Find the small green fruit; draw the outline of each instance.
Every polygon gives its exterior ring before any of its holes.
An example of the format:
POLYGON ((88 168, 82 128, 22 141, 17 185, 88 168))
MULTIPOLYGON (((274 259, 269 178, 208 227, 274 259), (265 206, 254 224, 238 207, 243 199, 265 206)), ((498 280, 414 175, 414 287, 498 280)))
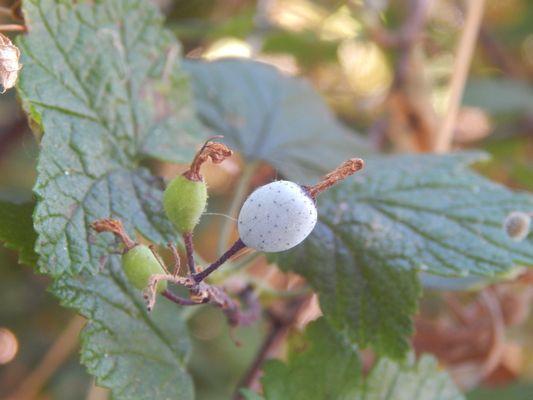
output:
POLYGON ((198 223, 207 203, 207 187, 204 181, 193 181, 182 175, 179 175, 170 182, 165 191, 163 197, 163 205, 168 218, 181 233, 188 232, 192 232, 194 228, 198 223))
MULTIPOLYGON (((164 270, 148 246, 142 245, 138 245, 128 250, 122 257, 122 262, 124 271, 129 281, 139 290, 144 290, 148 285, 150 277, 154 274, 165 274, 164 270)), ((157 286, 157 292, 160 293, 167 289, 167 281, 160 281, 157 286)))

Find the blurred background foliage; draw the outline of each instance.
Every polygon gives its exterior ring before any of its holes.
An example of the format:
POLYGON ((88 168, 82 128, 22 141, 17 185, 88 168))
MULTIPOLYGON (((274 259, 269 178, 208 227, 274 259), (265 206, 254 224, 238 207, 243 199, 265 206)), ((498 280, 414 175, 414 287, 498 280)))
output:
MULTIPOLYGON (((399 0, 338 1, 330 0, 155 0, 167 17, 167 25, 183 43, 183 51, 186 57, 212 59, 227 57, 253 58, 276 66, 285 73, 307 77, 344 122, 363 134, 385 151, 429 151, 423 129, 432 129, 446 111, 457 46, 465 19, 464 2, 457 0, 431 0, 425 22, 412 45, 406 69, 401 67, 406 49, 391 42, 409 23, 421 1, 399 0)), ((533 2, 529 0, 486 0, 482 24, 454 133, 453 149, 483 149, 492 155, 492 160, 477 167, 481 172, 493 179, 516 189, 533 190, 533 2)), ((61 307, 46 290, 48 279, 17 263, 17 254, 0 247, 0 398, 17 392, 17 399, 106 399, 107 391, 94 387, 90 376, 77 361, 77 335, 83 321, 61 307)), ((533 320, 528 312, 533 297, 531 276, 502 286, 500 299, 507 301, 517 319, 506 325, 505 355, 491 373, 482 377, 468 378, 468 365, 478 356, 463 349, 472 342, 453 343, 456 354, 452 357, 442 352, 441 331, 427 324, 430 315, 448 315, 459 309, 467 313, 474 326, 481 326, 469 293, 426 294, 417 324, 415 348, 436 353, 473 399, 533 399, 533 320)), ((196 348, 190 367, 197 383, 199 399, 227 399, 249 363, 265 332, 261 325, 236 331, 241 347, 234 346, 224 320, 216 310, 203 309, 188 318, 196 348)), ((0 96, 0 200, 23 201, 31 198, 38 146, 13 92, 0 96)), ((213 194, 209 212, 225 212, 244 165, 236 157, 218 168, 207 166, 205 172, 213 194)), ((216 234, 223 220, 213 215, 206 218, 199 236, 201 254, 209 260, 215 256, 216 234)), ((255 260, 258 278, 273 290, 291 285, 291 279, 269 267, 263 258, 255 260)), ((270 168, 263 166, 256 171, 255 185, 276 176, 270 168)), ((173 176, 182 166, 158 165, 160 173, 167 177, 173 176)))

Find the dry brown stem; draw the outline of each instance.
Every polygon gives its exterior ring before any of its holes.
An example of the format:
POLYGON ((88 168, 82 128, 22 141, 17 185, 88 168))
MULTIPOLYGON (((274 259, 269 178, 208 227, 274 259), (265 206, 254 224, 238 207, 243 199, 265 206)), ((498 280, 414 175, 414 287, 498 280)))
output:
POLYGON ((94 221, 90 227, 99 233, 106 232, 111 232, 121 240, 127 250, 131 249, 138 244, 132 240, 126 232, 121 221, 112 219, 105 218, 94 221))
POLYGON ((359 158, 353 158, 344 162, 338 167, 334 170, 326 175, 320 182, 313 186, 305 187, 309 195, 314 199, 321 193, 339 182, 339 181, 344 179, 358 171, 364 168, 364 161, 359 158))
POLYGON ((200 169, 203 163, 204 163, 210 159, 214 164, 219 164, 229 157, 233 154, 232 150, 222 143, 212 142, 213 139, 217 138, 221 138, 224 136, 214 136, 206 141, 202 147, 198 152, 192 162, 189 169, 182 175, 192 181, 202 181, 203 179, 200 173, 200 169))

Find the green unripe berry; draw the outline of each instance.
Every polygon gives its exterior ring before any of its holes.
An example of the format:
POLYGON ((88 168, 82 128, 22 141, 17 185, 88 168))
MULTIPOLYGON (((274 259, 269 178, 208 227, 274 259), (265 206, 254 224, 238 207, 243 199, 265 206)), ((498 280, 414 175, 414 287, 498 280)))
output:
MULTIPOLYGON (((122 257, 122 263, 124 271, 129 281, 139 290, 144 290, 148 285, 150 277, 155 274, 165 274, 164 270, 148 246, 142 245, 137 245, 126 251, 126 252, 122 257)), ((164 291, 167 287, 167 281, 160 281, 157 285, 157 292, 160 293, 164 291)))
POLYGON ((193 181, 182 175, 179 175, 170 182, 165 191, 163 197, 163 203, 164 209, 168 218, 181 233, 188 232, 192 232, 194 228, 198 223, 205 209, 207 201, 207 187, 204 181, 193 181))

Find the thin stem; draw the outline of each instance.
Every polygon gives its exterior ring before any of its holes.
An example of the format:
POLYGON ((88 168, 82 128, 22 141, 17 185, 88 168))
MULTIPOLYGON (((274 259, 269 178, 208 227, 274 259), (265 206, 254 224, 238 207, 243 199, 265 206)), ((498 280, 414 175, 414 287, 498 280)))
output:
POLYGON ((170 241, 167 245, 167 246, 170 250, 172 255, 174 267, 173 272, 173 276, 177 278, 180 274, 181 270, 181 262, 179 254, 175 244, 171 242, 170 241))
POLYGON ((453 139, 453 135, 464 89, 471 63, 483 15, 485 0, 469 0, 465 2, 467 6, 467 12, 465 24, 456 55, 454 68, 450 86, 450 98, 447 112, 435 140, 434 148, 436 152, 441 153, 449 151, 453 139))
POLYGON ((0 25, 0 31, 5 31, 22 32, 26 32, 27 30, 26 26, 22 25, 14 24, 3 24, 5 25, 0 25))
POLYGON ((233 198, 227 213, 231 218, 227 218, 224 222, 222 226, 217 247, 217 254, 222 255, 229 241, 235 219, 242 204, 248 192, 249 185, 252 178, 259 165, 259 162, 252 162, 244 167, 243 171, 241 176, 233 198))
POLYGON ((305 187, 308 193, 314 200, 321 193, 339 182, 347 177, 360 170, 364 167, 364 160, 357 158, 353 158, 348 160, 343 163, 338 167, 331 172, 326 175, 320 182, 312 186, 305 187))
POLYGON ((155 247, 156 246, 152 244, 148 246, 153 255, 164 271, 168 274, 169 274, 169 272, 165 264, 158 253, 155 247))
POLYGON ((200 303, 197 303, 189 299, 184 298, 176 295, 169 291, 170 290, 166 290, 161 293, 161 294, 168 299, 173 302, 179 305, 186 306, 190 306, 197 305, 200 303))
POLYGON ((257 258, 263 255, 263 253, 249 249, 253 252, 249 253, 244 252, 237 262, 227 262, 227 267, 222 271, 221 271, 215 276, 211 278, 214 284, 220 283, 226 280, 230 276, 247 266, 253 261, 257 258))
POLYGON ((92 229, 99 233, 106 232, 112 233, 122 241, 127 251, 138 245, 129 236, 125 230, 122 221, 108 218, 103 218, 105 219, 100 219, 93 222, 90 225, 92 229))
POLYGON ((261 346, 253 362, 246 373, 238 383, 234 397, 235 400, 242 400, 243 398, 240 393, 240 389, 249 387, 255 381, 260 370, 264 362, 269 355, 274 344, 278 342, 280 338, 284 335, 287 326, 278 318, 270 314, 271 320, 271 327, 267 336, 261 346))
POLYGON ((196 267, 194 257, 194 249, 192 233, 190 232, 186 232, 182 234, 184 242, 187 256, 187 262, 190 274, 195 274, 196 272, 196 267))
POLYGON ((253 362, 245 374, 239 382, 236 388, 234 395, 234 400, 241 400, 242 398, 240 391, 241 388, 250 388, 257 379, 262 366, 265 361, 275 350, 283 339, 289 328, 292 325, 302 306, 305 302, 305 298, 301 298, 286 304, 284 316, 278 316, 267 310, 267 314, 271 322, 270 331, 260 348, 253 362))
POLYGON ((194 275, 193 277, 196 282, 201 282, 209 275, 217 269, 240 250, 246 247, 243 241, 239 238, 221 257, 204 270, 194 275))

